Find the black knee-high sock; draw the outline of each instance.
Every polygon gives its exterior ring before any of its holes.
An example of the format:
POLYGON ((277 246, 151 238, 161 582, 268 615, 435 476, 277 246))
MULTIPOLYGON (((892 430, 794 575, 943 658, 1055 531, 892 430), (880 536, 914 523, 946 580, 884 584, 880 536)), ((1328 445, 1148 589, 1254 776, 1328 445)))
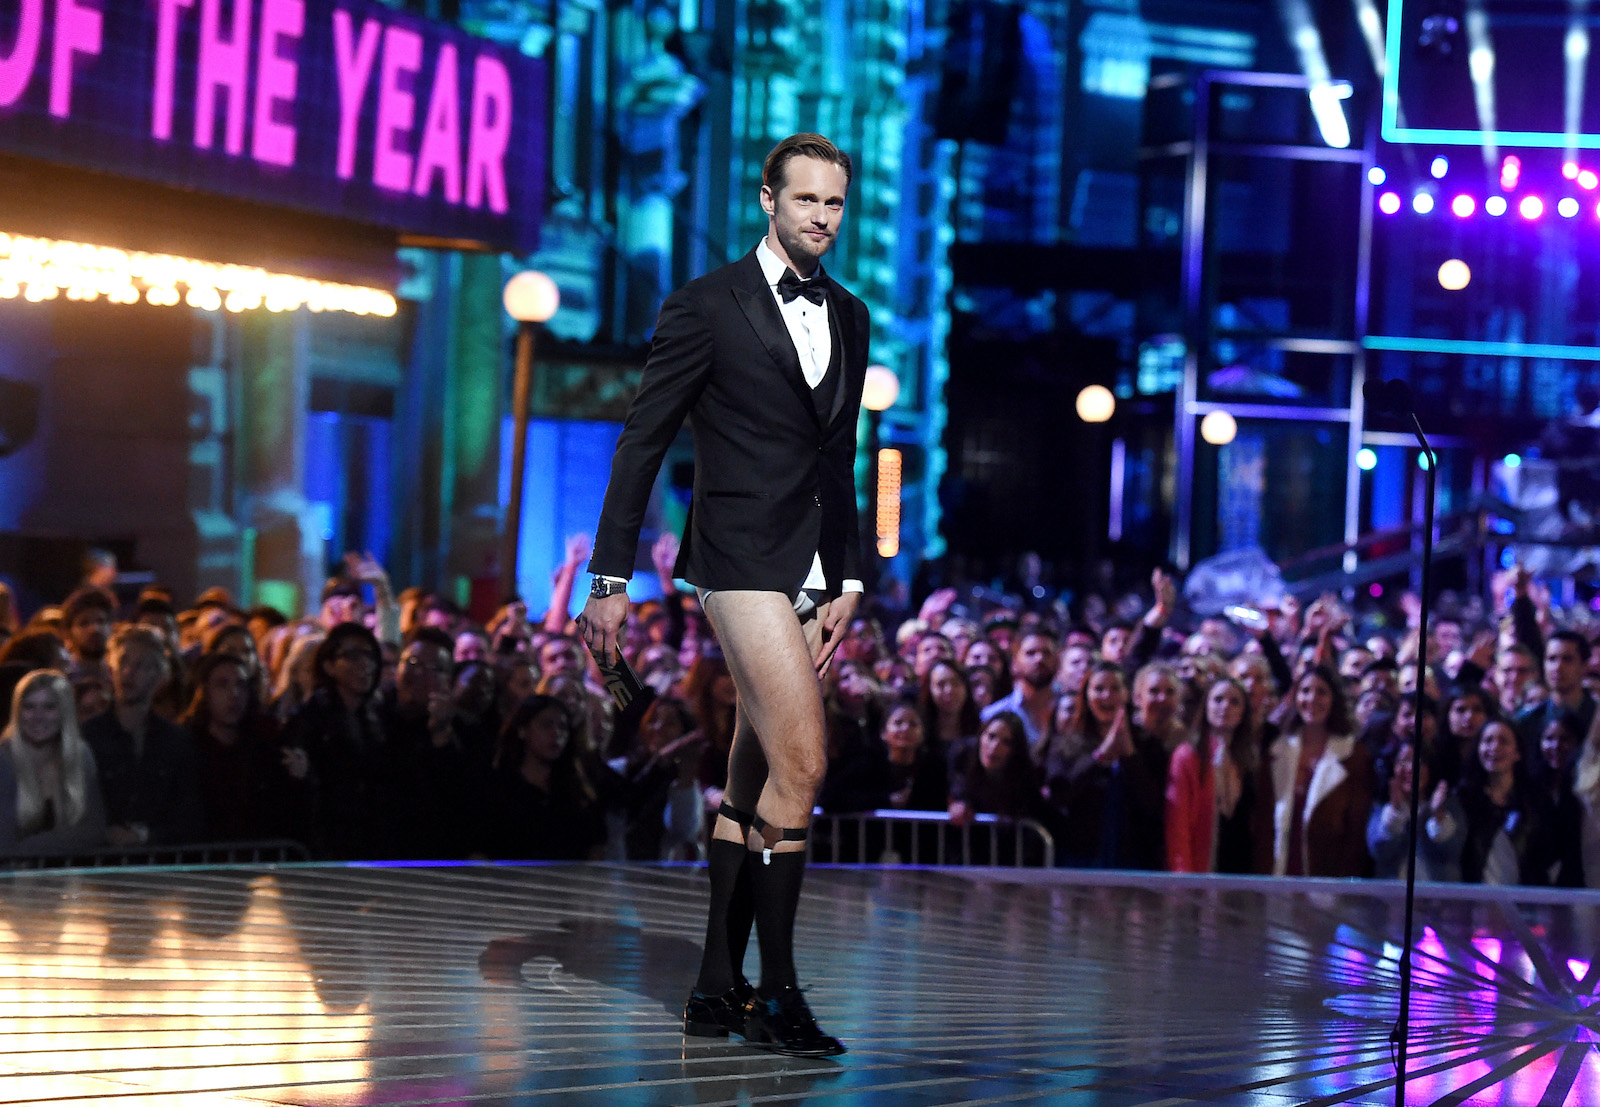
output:
POLYGON ((736 982, 743 974, 743 967, 748 946, 755 920, 755 899, 747 864, 741 861, 733 895, 730 901, 727 914, 727 944, 731 971, 736 982))
POLYGON ((805 867, 805 852, 801 851, 772 852, 766 861, 762 852, 749 852, 745 864, 750 877, 761 958, 761 986, 764 992, 797 984, 793 958, 793 932, 805 867))
MULTIPOLYGON (((705 995, 718 995, 728 991, 735 984, 733 964, 730 953, 731 907, 739 898, 739 885, 748 885, 748 877, 742 875, 748 850, 744 843, 713 838, 707 847, 710 893, 704 953, 695 990, 705 995)), ((744 949, 742 943, 738 951, 742 962, 744 949)), ((747 888, 743 897, 750 897, 747 888)))

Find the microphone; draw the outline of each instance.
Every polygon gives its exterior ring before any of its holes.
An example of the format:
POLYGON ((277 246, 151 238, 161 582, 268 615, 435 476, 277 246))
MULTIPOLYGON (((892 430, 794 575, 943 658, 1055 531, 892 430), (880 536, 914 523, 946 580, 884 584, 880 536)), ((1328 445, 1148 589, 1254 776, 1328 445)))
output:
POLYGON ((1399 379, 1385 380, 1378 378, 1369 378, 1364 382, 1362 391, 1365 406, 1369 413, 1405 416, 1413 413, 1414 408, 1411 390, 1407 382, 1399 379))

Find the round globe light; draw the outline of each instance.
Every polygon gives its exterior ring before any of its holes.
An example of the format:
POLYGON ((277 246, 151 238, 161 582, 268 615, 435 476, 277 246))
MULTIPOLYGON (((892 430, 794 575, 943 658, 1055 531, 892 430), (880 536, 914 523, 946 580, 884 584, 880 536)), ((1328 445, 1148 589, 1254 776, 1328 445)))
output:
POLYGON ((1108 421, 1115 412, 1116 402, 1113 393, 1103 385, 1092 384, 1082 389, 1076 399, 1076 410, 1079 417, 1086 423, 1102 423, 1108 421))
POLYGON ((1463 261, 1459 259, 1450 259, 1441 264, 1438 271, 1438 281, 1445 290, 1458 291, 1467 287, 1471 279, 1471 272, 1469 266, 1463 261))
POLYGON ((536 270, 526 270, 516 274, 507 281, 503 291, 503 304, 507 313, 518 322, 546 322, 553 316, 559 306, 560 296, 558 287, 548 275, 536 270))
POLYGON ((882 412, 892 407, 898 396, 900 388, 897 376, 887 365, 870 365, 866 370, 863 384, 862 403, 868 410, 882 412))
POLYGON ((1223 446, 1232 442, 1237 434, 1237 421, 1228 411, 1211 411, 1201 419, 1200 432, 1202 439, 1213 446, 1223 446))

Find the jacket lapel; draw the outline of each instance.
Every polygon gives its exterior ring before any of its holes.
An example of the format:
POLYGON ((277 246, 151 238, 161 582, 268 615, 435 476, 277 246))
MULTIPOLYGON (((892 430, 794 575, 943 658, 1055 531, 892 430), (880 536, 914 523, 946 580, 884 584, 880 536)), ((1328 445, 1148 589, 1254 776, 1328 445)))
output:
POLYGON ((1304 819, 1309 824, 1313 812, 1321 801, 1347 778, 1348 772, 1343 762, 1352 754, 1355 738, 1347 736, 1338 738, 1330 738, 1322 755, 1315 767, 1308 790, 1304 819))
POLYGON ((847 412, 856 412, 864 383, 865 364, 859 364, 856 355, 858 337, 853 313, 847 298, 839 286, 830 279, 828 297, 831 324, 838 328, 839 348, 841 361, 839 385, 843 402, 835 407, 835 421, 847 412))
POLYGON ((803 402, 805 408, 816 419, 815 407, 810 389, 806 383, 793 340, 784 322, 753 249, 741 262, 740 281, 732 287, 735 298, 750 325, 789 386, 803 402))

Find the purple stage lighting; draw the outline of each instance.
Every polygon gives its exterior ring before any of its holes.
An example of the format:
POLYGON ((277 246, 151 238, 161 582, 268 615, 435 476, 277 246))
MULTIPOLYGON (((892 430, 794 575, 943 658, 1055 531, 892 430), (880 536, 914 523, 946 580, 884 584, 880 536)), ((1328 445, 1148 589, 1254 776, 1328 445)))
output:
POLYGON ((1568 180, 1572 180, 1576 179, 1579 173, 1579 167, 1576 162, 1568 160, 1564 162, 1562 166, 1562 176, 1568 180))
POLYGON ((1523 198, 1518 207, 1519 212, 1524 219, 1531 220, 1538 220, 1544 213, 1544 203, 1539 197, 1530 195, 1523 198))
POLYGON ((1521 164, 1520 158, 1515 155, 1508 155, 1502 160, 1501 175, 1501 188, 1505 191, 1515 190, 1520 180, 1521 164))
POLYGON ((1432 161, 1430 167, 1431 175, 1436 179, 1441 179, 1448 173, 1449 167, 1449 163, 1447 158, 1441 155, 1435 157, 1432 161))
POLYGON ((1600 176, 1593 170, 1584 169, 1578 174, 1577 181, 1580 187, 1586 190, 1593 190, 1600 186, 1600 176))
POLYGON ((1383 185, 1387 178, 1386 172, 1382 167, 1374 166, 1369 169, 1367 174, 1369 182, 1375 186, 1383 185))
POLYGON ((1397 193, 1391 191, 1383 193, 1380 197, 1378 207, 1384 214, 1393 215, 1399 211, 1401 206, 1401 200, 1397 193))
POLYGON ((1487 198, 1484 203, 1484 210, 1488 215, 1497 217, 1505 214, 1507 207, 1507 202, 1504 196, 1495 195, 1487 198))
POLYGON ((1431 193, 1420 191, 1414 194, 1412 201, 1413 209, 1419 214, 1428 214, 1434 209, 1435 201, 1431 193))
POLYGON ((1557 203, 1557 210, 1562 217, 1567 218, 1571 218, 1577 215, 1579 211, 1579 203, 1574 197, 1564 197, 1557 203))
POLYGON ((1459 218, 1468 218, 1474 213, 1476 206, 1474 199, 1469 195, 1462 194, 1455 196, 1451 203, 1451 212, 1459 218))

